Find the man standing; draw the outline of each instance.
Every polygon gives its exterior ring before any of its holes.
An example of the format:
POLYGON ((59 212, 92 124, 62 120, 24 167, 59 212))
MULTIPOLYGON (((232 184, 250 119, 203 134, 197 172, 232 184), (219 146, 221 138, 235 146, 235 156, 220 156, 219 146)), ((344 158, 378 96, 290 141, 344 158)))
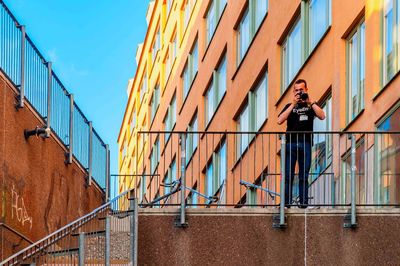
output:
MULTIPOLYGON (((294 176, 296 161, 298 162, 299 176, 299 208, 307 208, 308 202, 308 176, 311 164, 311 157, 312 137, 312 133, 286 133, 286 140, 285 173, 285 206, 289 207, 292 203, 292 185, 294 176)), ((292 103, 287 103, 278 117, 278 124, 280 125, 287 120, 287 128, 286 132, 296 131, 313 132, 313 121, 315 116, 321 120, 325 119, 325 112, 318 106, 316 102, 311 100, 308 94, 307 82, 301 78, 295 81, 293 89, 293 98, 292 103)))

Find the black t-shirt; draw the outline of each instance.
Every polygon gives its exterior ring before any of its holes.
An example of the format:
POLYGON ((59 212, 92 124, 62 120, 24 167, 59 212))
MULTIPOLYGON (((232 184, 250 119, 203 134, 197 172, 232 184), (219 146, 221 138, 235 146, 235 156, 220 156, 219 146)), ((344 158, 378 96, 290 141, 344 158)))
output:
MULTIPOLYGON (((313 131, 313 121, 316 115, 314 110, 306 103, 298 103, 293 109, 289 115, 287 121, 287 132, 294 131, 313 131)), ((312 143, 312 138, 311 134, 296 134, 292 133, 286 135, 286 140, 289 144, 289 142, 305 142, 312 143)), ((288 107, 289 109, 290 104, 286 104, 284 108, 280 114, 282 114, 288 107)))

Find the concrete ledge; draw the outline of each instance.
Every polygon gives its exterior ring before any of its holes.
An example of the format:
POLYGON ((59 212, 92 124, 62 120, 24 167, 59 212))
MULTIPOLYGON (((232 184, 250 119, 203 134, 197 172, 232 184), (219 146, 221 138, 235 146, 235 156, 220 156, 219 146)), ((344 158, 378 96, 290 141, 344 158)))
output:
MULTIPOLYGON (((278 208, 220 208, 216 209, 204 208, 188 208, 186 212, 188 216, 268 216, 280 213, 278 208)), ((327 216, 342 216, 348 214, 350 209, 341 207, 339 208, 315 208, 301 209, 294 207, 285 211, 286 214, 292 216, 303 216, 305 215, 318 216, 322 215, 327 216)), ((388 216, 386 215, 395 216, 400 216, 400 208, 391 208, 359 207, 357 210, 357 215, 362 216, 388 216)), ((141 208, 139 211, 139 215, 146 216, 151 216, 155 215, 160 216, 176 216, 180 213, 178 208, 158 208, 154 209, 148 208, 141 208)))

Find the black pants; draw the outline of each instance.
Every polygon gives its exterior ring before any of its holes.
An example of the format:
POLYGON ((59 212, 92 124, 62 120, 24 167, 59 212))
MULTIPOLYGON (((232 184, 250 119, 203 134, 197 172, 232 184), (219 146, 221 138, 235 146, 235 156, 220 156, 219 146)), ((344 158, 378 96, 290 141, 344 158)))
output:
POLYGON ((302 205, 308 205, 308 177, 311 164, 311 143, 307 142, 291 143, 286 143, 285 169, 285 205, 289 205, 292 204, 293 196, 292 190, 293 186, 293 182, 295 174, 295 166, 297 160, 299 167, 299 174, 298 172, 299 182, 298 186, 299 192, 299 203, 302 205))

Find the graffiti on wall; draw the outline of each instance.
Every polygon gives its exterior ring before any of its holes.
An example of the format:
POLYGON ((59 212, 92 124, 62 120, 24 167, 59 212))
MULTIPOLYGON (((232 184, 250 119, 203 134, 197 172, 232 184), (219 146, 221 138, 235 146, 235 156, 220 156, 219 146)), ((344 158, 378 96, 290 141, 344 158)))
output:
POLYGON ((11 191, 12 197, 11 207, 12 211, 12 219, 16 219, 23 226, 29 226, 30 231, 32 229, 33 221, 32 216, 29 216, 29 215, 25 206, 24 199, 15 189, 15 187, 13 183, 11 191))

